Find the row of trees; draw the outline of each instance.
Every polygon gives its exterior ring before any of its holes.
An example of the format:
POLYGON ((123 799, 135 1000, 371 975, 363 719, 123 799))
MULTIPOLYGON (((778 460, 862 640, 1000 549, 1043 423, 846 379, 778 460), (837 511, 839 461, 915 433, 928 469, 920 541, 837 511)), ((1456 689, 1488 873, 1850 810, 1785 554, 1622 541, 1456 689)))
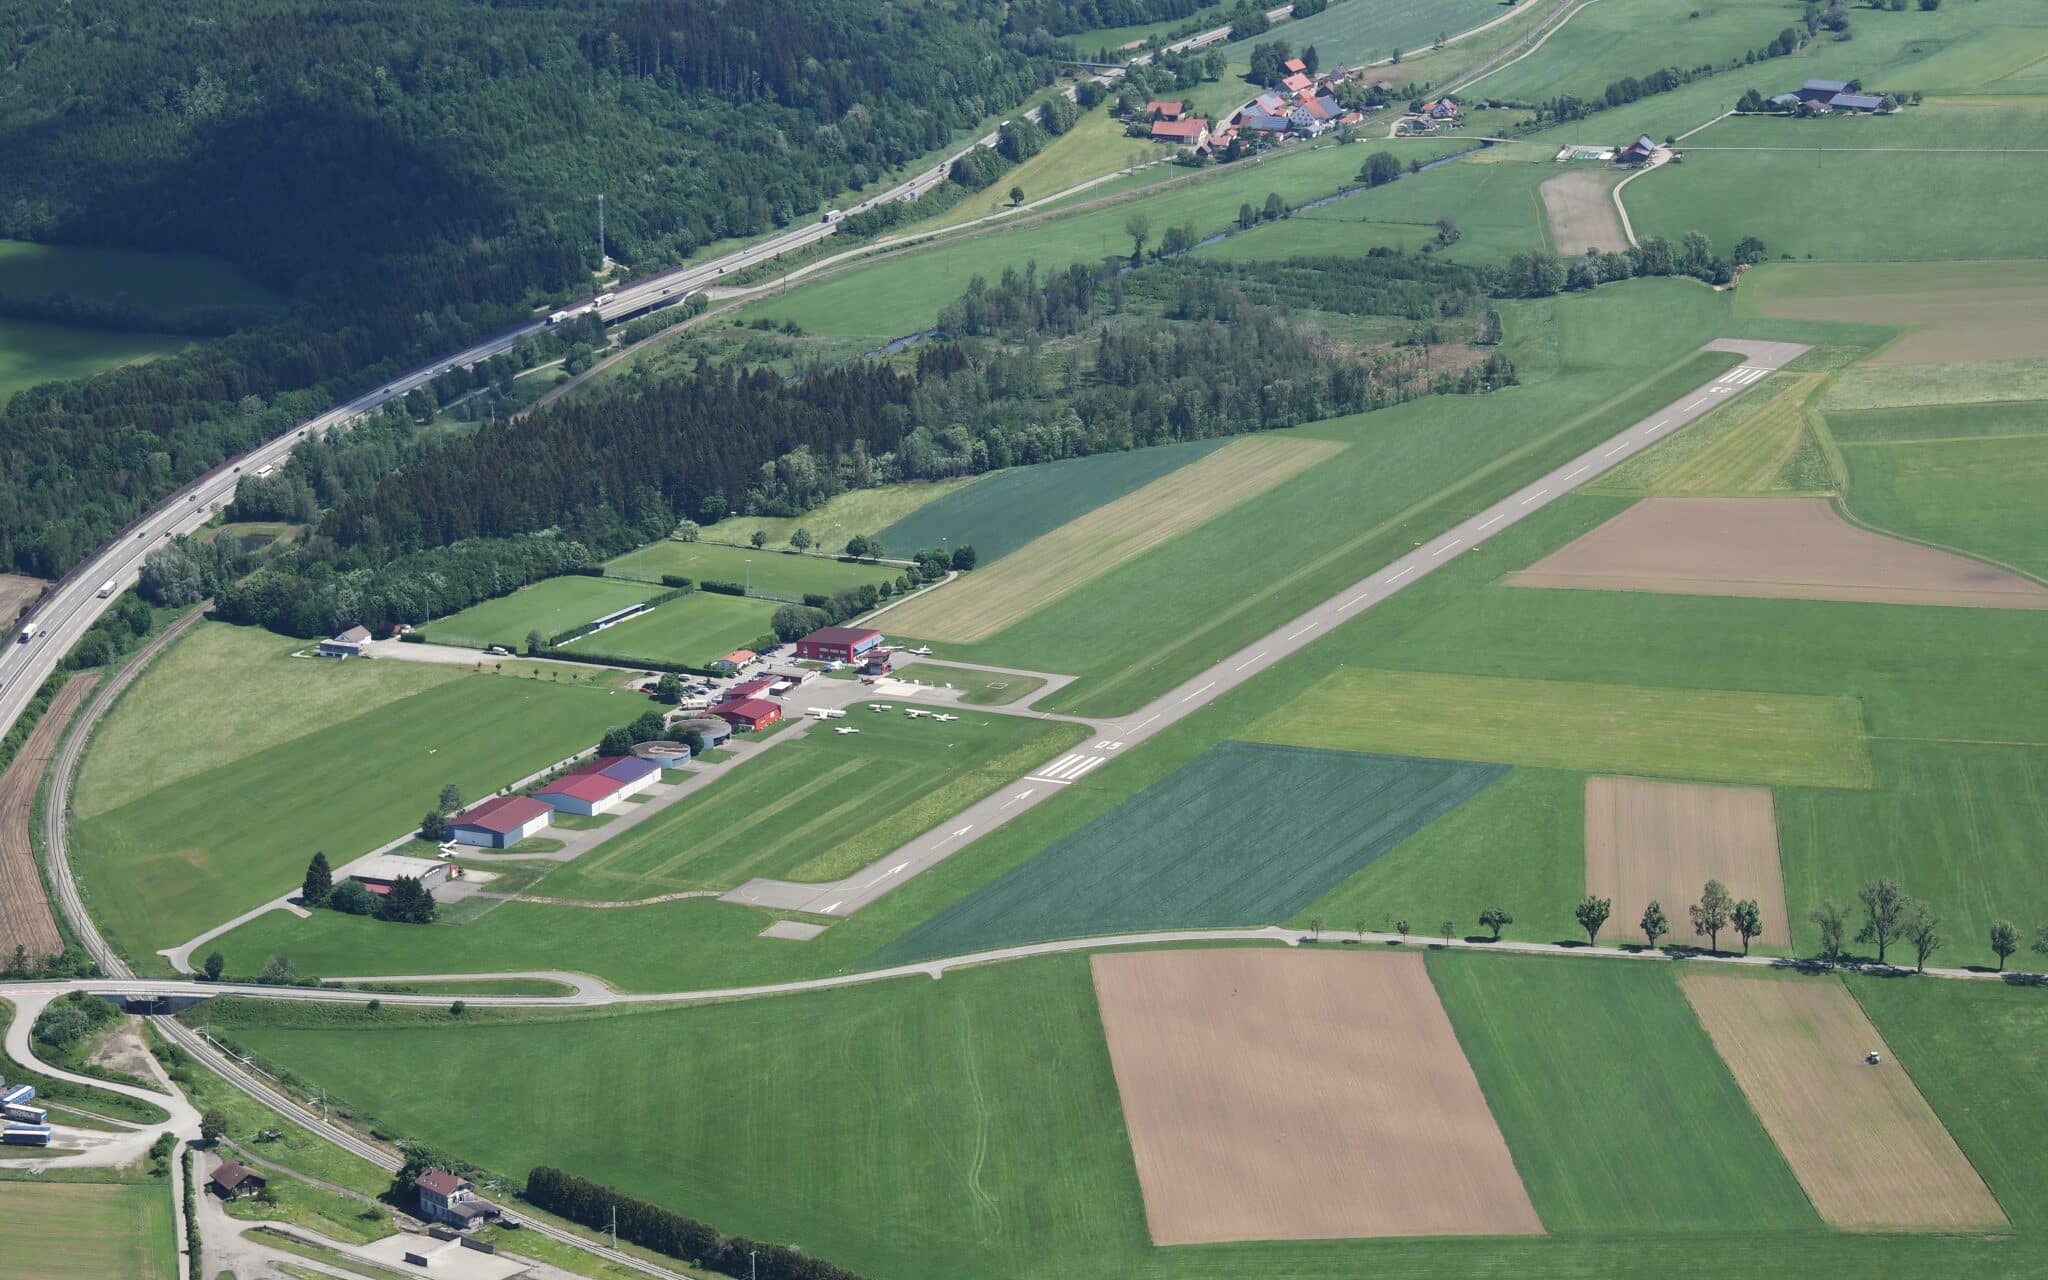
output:
MULTIPOLYGON (((373 916, 389 922, 423 924, 434 922, 438 907, 431 893, 414 877, 398 877, 384 895, 373 894, 361 883, 351 878, 337 884, 323 851, 315 851, 302 882, 302 904, 309 908, 327 908, 347 915, 373 916)), ((218 951, 207 958, 208 978, 219 978, 218 951)), ((429 811, 429 820, 438 828, 443 818, 442 811, 429 811)), ((454 789, 451 785, 442 791, 444 804, 454 789)), ((459 793, 448 811, 461 807, 459 793)))

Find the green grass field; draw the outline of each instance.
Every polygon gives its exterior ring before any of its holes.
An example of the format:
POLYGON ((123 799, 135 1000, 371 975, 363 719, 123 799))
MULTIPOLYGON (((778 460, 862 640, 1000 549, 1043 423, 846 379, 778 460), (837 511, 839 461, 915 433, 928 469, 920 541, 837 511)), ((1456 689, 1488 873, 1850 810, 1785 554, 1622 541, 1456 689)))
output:
POLYGON ((1302 927, 1319 917, 1332 929, 1389 932, 1405 919, 1418 936, 1435 935, 1447 918, 1463 933, 1479 932, 1476 916, 1487 905, 1503 905, 1515 918, 1507 937, 1549 941, 1583 939, 1570 910, 1584 893, 1584 774, 1516 767, 1451 812, 1412 835, 1327 894, 1293 914, 1291 923, 1302 927))
MULTIPOLYGON (((714 543, 665 540, 641 548, 608 562, 605 569, 613 576, 657 580, 664 575, 686 577, 696 582, 710 581, 742 584, 756 594, 798 601, 808 594, 830 595, 844 588, 896 579, 902 569, 887 565, 849 563, 821 555, 804 555, 714 543)), ((904 555, 915 548, 888 546, 889 551, 904 555)))
POLYGON ((81 1280, 176 1280, 181 1243, 174 1236, 169 1184, 73 1183, 52 1182, 40 1184, 10 1183, 0 1195, 7 1207, 0 1217, 0 1280, 42 1280, 55 1275, 81 1280))
POLYGON ((181 350, 188 340, 176 336, 87 329, 0 318, 0 404, 19 391, 44 382, 84 377, 114 367, 181 350))
POLYGON ((169 648, 127 692, 98 729, 82 770, 73 808, 80 817, 90 817, 197 774, 461 677, 460 668, 406 662, 320 661, 293 658, 306 644, 257 628, 202 622, 169 648), (224 689, 233 689, 238 696, 222 698, 224 689))
POLYGON ((1287 918, 1407 838, 1478 793, 1502 771, 1484 766, 1226 743, 904 936, 881 954, 900 961, 1064 937, 1159 929, 1268 924, 1287 918))
POLYGON ((827 500, 821 507, 796 517, 737 516, 718 522, 711 531, 720 542, 746 544, 757 530, 767 535, 769 548, 783 548, 798 527, 806 529, 821 547, 842 547, 853 534, 875 535, 933 501, 975 481, 976 477, 961 477, 881 486, 876 488, 850 490, 827 500))
POLYGON ((1917 412, 1877 411, 1873 414, 1831 414, 1828 419, 1849 474, 1849 508, 1858 518, 1879 528, 1993 560, 2038 577, 2048 576, 2048 551, 2040 496, 2048 479, 2048 402, 2024 402, 1976 406, 1950 406, 1917 412))
POLYGON ((152 955, 294 887, 314 849, 324 850, 337 866, 407 831, 447 782, 477 797, 590 745, 605 728, 632 719, 636 702, 595 688, 476 674, 443 683, 207 769, 79 822, 74 860, 98 919, 131 959, 146 967, 163 963, 152 955))
POLYGON ((969 716, 948 725, 891 715, 860 715, 857 735, 841 735, 815 725, 798 741, 778 746, 769 754, 551 874, 540 891, 553 898, 630 899, 701 888, 728 889, 756 875, 827 881, 865 865, 1076 741, 1080 728, 1003 716, 969 716))
POLYGON ((753 646, 769 630, 777 602, 696 590, 628 621, 571 643, 581 653, 703 666, 734 649, 753 646))
POLYGON ((537 631, 546 639, 647 599, 664 589, 650 584, 574 575, 544 580, 497 599, 488 600, 432 622, 424 629, 432 642, 481 648, 495 644, 523 653, 528 632, 537 631))
MULTIPOLYGON (((1021 186, 1027 202, 1135 164, 1166 159, 1172 152, 1148 139, 1126 137, 1124 123, 1111 115, 1113 99, 1082 115, 1067 133, 1049 141, 1043 150, 1010 170, 985 190, 971 194, 940 215, 914 224, 909 230, 917 231, 954 225, 1010 208, 1009 190, 1021 186)), ((1075 38, 1084 48, 1096 36, 1086 34, 1075 38)))
POLYGON ((1786 695, 1767 700, 1755 694, 1602 684, 1551 682, 1345 668, 1251 727, 1257 740, 1360 751, 1394 751, 1448 759, 1485 759, 1544 767, 1736 782, 1765 782, 1826 787, 1868 787, 1870 767, 1857 705, 1849 699, 1786 695))
MULTIPOLYGON (((1681 60, 1686 67, 1717 62, 1767 46, 1789 20, 1783 0, 1702 0, 1677 13, 1655 0, 1604 0, 1578 11, 1529 55, 1467 86, 1466 93, 1531 102, 1547 101, 1567 92, 1588 100, 1598 100, 1609 83, 1630 76, 1642 77, 1681 60)), ((1781 60, 1742 73, 1770 85, 1786 78, 1785 88, 1797 87, 1800 77, 1792 73, 1798 63, 1781 60)), ((1600 138, 1619 131, 1610 127, 1602 134, 1596 124, 1591 131, 1600 138)))
POLYGON ((533 1164, 548 1163, 685 1211, 724 1230, 795 1244, 820 1257, 873 1276, 955 1274, 1056 1275, 1107 1250, 1127 1258, 1144 1240, 1142 1208, 1085 961, 1077 958, 836 992, 630 1016, 381 1026, 370 1020, 284 1031, 244 1026, 234 1034, 260 1055, 326 1085, 387 1127, 454 1150, 519 1180, 533 1164), (429 1063, 471 1085, 470 1103, 452 1109, 426 1069, 429 1063))
POLYGON ((885 548, 899 552, 934 546, 972 546, 984 566, 1044 534, 1222 447, 1227 440, 1211 439, 1083 457, 994 471, 925 505, 880 532, 885 548))
POLYGON ((1021 701, 1043 687, 1046 681, 1039 677, 1016 675, 950 666, 935 661, 919 661, 896 669, 894 675, 900 679, 938 685, 950 684, 963 691, 959 702, 971 706, 1001 706, 1021 701))
POLYGON ((1914 1083, 1996 1196, 2009 1218, 2025 1230, 2039 1229, 2048 1219, 2048 1162, 2035 1138, 2048 1127, 2048 1011, 2035 990, 1982 983, 1927 983, 1851 977, 1846 984, 1901 1060, 1911 1063, 1914 1083))
POLYGON ((1762 1233, 1819 1226, 1819 1219, 1692 1012, 1669 966, 1551 958, 1505 963, 1490 957, 1440 951, 1429 953, 1428 968, 1545 1228, 1552 1233, 1735 1230, 1762 1233))
POLYGON ((1829 413, 1889 408, 2048 400, 2048 359, 2021 359, 1932 365, 1856 366, 1842 372, 1823 399, 1822 408, 1829 413))
POLYGON ((1283 23, 1268 35, 1224 45, 1225 55, 1234 62, 1248 62, 1252 48, 1261 40, 1285 39, 1294 51, 1314 44, 1324 67, 1385 58, 1398 49, 1413 53, 1427 46, 1438 37, 1455 35, 1499 16, 1504 12, 1498 0, 1347 0, 1311 17, 1283 23))

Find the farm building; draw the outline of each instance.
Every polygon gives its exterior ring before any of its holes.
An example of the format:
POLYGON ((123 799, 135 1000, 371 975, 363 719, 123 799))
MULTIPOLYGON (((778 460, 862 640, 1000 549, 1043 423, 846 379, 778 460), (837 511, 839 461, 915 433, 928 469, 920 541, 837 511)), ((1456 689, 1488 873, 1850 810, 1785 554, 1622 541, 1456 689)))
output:
POLYGON ((261 1192, 267 1184, 265 1176, 256 1170, 234 1161, 225 1161, 213 1172, 207 1188, 215 1195, 225 1201, 232 1201, 255 1195, 261 1192))
POLYGON ((754 651, 746 649, 737 649, 722 656, 709 664, 710 669, 715 672, 726 673, 737 671, 757 660, 758 655, 754 651))
POLYGON ((1654 154, 1657 144, 1645 133, 1634 142, 1617 150, 1613 163, 1624 166, 1639 166, 1647 163, 1654 154))
POLYGON ((527 796, 498 796, 482 802, 455 816, 447 824, 448 837, 460 843, 490 848, 505 848, 516 844, 548 826, 553 810, 545 803, 527 796))
POLYGON ((779 704, 763 699, 755 698, 722 704, 713 710, 713 715, 727 722, 735 731, 744 732, 758 731, 781 720, 782 710, 779 704))
POLYGON ((1150 133, 1151 140, 1182 144, 1199 149, 1209 141, 1208 121, 1201 116, 1177 121, 1161 121, 1153 124, 1150 133))
POLYGON ((377 854, 366 858, 349 870, 348 878, 361 884, 373 894, 387 894, 398 879, 408 877, 418 880, 423 888, 430 890, 445 882, 451 873, 451 863, 393 854, 377 854))
POLYGON ((368 630, 360 626, 355 626, 331 638, 320 642, 317 649, 318 656, 344 659, 361 655, 364 647, 372 638, 368 630))
POLYGON ((736 683, 725 692, 721 701, 741 701, 761 696, 767 692, 777 681, 772 677, 759 677, 736 683))
POLYGON ((714 748, 728 741, 732 734, 732 728, 726 721, 710 715, 685 715, 669 721, 668 731, 680 737, 694 731, 701 737, 707 750, 714 748))
POLYGON ((1801 101, 1809 102, 1816 101, 1825 102, 1848 89, 1848 82, 1828 79, 1808 79, 1794 95, 1801 101))
POLYGON ((610 811, 631 797, 645 791, 659 780, 660 765, 635 757, 601 757, 539 789, 536 798, 564 812, 585 816, 592 816, 610 811))
POLYGON ((681 768, 691 759, 690 748, 684 742, 669 740, 657 740, 638 744, 633 749, 634 755, 638 758, 652 762, 665 769, 681 768))
POLYGON ((1147 104, 1146 111, 1150 119, 1155 120, 1175 121, 1181 119, 1185 112, 1185 106, 1179 102, 1153 101, 1147 104))
POLYGON ((1829 105, 1834 110, 1877 111, 1883 106, 1884 100, 1881 96, 1857 93, 1843 92, 1835 95, 1827 101, 1829 105))
POLYGON ((833 626, 819 629, 797 641, 796 656, 800 659, 851 663, 882 643, 883 635, 878 631, 868 628, 833 626))
POLYGON ((480 1221, 498 1217, 498 1207, 476 1196, 473 1182, 441 1169, 431 1168, 414 1179, 419 1215, 423 1220, 466 1229, 480 1221))

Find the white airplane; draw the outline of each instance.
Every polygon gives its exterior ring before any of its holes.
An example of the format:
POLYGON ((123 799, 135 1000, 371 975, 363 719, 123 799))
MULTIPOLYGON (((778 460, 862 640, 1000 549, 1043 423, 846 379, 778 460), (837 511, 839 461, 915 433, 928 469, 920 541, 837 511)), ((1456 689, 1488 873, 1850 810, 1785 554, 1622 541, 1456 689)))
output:
POLYGON ((877 712, 885 712, 893 709, 893 704, 868 704, 868 708, 872 711, 877 712))
POLYGON ((836 719, 845 717, 847 713, 844 708, 821 708, 817 711, 822 719, 836 719))
POLYGON ((912 708, 908 708, 905 713, 907 717, 915 719, 925 717, 931 713, 923 710, 912 708))
POLYGON ((928 646, 922 646, 908 651, 915 656, 930 656, 933 650, 928 646))
POLYGON ((857 734, 862 731, 856 727, 836 726, 834 731, 839 734, 857 734))
POLYGON ((960 717, 949 714, 938 714, 933 717, 937 722, 948 723, 955 721, 960 717))

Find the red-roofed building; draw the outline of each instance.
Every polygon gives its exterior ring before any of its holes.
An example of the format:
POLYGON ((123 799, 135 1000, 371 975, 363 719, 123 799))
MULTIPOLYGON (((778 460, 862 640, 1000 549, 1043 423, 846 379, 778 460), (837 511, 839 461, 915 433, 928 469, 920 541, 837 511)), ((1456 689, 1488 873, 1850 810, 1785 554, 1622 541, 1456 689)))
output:
POLYGON ((1283 63, 1283 67, 1288 73, 1299 74, 1306 73, 1308 68, 1303 60, 1298 58, 1290 58, 1283 63))
POLYGON ((1155 122, 1152 126, 1150 136, 1152 140, 1172 142, 1199 148, 1208 141, 1209 135, 1206 119, 1197 117, 1184 120, 1155 122))
POLYGON ((745 681, 736 683, 725 692, 721 701, 742 701, 763 695, 776 681, 771 677, 759 677, 745 681))
POLYGON ((538 790, 536 798, 558 810, 583 816, 592 816, 610 811, 658 782, 661 770, 659 764, 636 757, 600 757, 538 790))
POLYGON ((508 848, 549 826, 553 810, 550 806, 530 796, 515 795, 492 797, 450 818, 446 828, 449 838, 460 843, 491 848, 508 848))
POLYGON ((1185 113, 1185 106, 1179 102, 1153 101, 1147 103, 1146 111, 1149 117, 1155 120, 1179 120, 1185 113))
POLYGON ((712 715, 724 720, 739 732, 757 731, 775 723, 782 718, 782 710, 779 704, 765 699, 755 698, 723 703, 712 710, 712 715))
POLYGON ((1298 72, 1289 75, 1282 80, 1282 87, 1292 94, 1298 95, 1304 92, 1313 92, 1313 81, 1306 75, 1298 72))
MULTIPOLYGON (((812 632, 796 642, 796 657, 801 660, 855 662, 883 641, 882 633, 870 628, 831 626, 812 632)), ((1153 125, 1155 133, 1160 128, 1173 126, 1153 125)))

